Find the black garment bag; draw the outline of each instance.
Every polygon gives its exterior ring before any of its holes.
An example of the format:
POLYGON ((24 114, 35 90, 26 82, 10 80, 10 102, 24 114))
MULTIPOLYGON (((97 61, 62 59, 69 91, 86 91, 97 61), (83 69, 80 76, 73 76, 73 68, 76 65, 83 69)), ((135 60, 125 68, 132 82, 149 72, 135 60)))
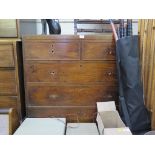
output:
POLYGON ((116 41, 116 56, 117 68, 119 87, 119 99, 120 113, 121 117, 125 124, 129 127, 133 134, 143 134, 148 131, 151 130, 151 124, 150 115, 146 108, 144 104, 143 91, 140 74, 139 57, 138 36, 127 36, 122 38, 121 38, 116 41))

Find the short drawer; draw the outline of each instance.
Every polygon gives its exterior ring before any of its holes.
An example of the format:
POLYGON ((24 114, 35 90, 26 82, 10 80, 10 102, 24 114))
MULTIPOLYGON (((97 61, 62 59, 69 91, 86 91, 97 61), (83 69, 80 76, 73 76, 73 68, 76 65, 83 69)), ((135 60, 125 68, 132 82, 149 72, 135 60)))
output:
POLYGON ((87 41, 83 41, 82 44, 82 59, 85 60, 113 60, 117 59, 115 57, 115 47, 113 43, 114 42, 101 42, 97 41, 99 42, 96 41, 96 42, 89 40, 87 41))
POLYGON ((96 107, 40 107, 27 107, 27 117, 60 117, 65 117, 67 120, 67 122, 94 122, 96 117, 96 107))
POLYGON ((62 86, 29 86, 27 89, 28 93, 27 100, 27 104, 31 106, 76 106, 96 106, 96 102, 102 101, 106 101, 117 100, 117 87, 112 86, 98 85, 78 86, 69 86, 66 85, 62 86))
POLYGON ((4 83, 0 83, 0 95, 17 95, 17 93, 16 84, 12 83, 7 83, 9 84, 4 83))
POLYGON ((16 86, 15 71, 13 70, 0 70, 0 94, 5 94, 16 95, 17 93, 16 86))
POLYGON ((0 69, 0 83, 15 83, 15 70, 5 69, 0 69))
POLYGON ((79 41, 75 41, 71 42, 26 42, 24 43, 24 47, 25 59, 32 60, 33 58, 33 60, 37 59, 38 60, 79 60, 80 58, 80 45, 79 41))
POLYGON ((14 67, 15 66, 14 61, 13 49, 13 45, 9 44, 0 44, 0 67, 14 67))
POLYGON ((105 82, 105 83, 109 82, 114 85, 117 81, 116 70, 116 66, 115 61, 111 61, 112 62, 76 62, 68 63, 70 62, 58 63, 26 63, 25 66, 25 70, 26 74, 25 74, 27 83, 28 82, 63 82, 81 84, 92 83, 96 83, 105 82))
POLYGON ((13 108, 17 109, 18 106, 17 101, 17 96, 0 96, 0 108, 13 108))

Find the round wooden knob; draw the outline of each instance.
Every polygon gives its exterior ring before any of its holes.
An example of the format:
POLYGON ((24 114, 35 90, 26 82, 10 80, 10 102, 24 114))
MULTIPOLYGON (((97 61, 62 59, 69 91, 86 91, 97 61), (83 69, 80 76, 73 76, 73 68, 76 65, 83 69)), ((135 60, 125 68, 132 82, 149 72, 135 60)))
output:
POLYGON ((111 76, 112 74, 112 72, 108 72, 108 75, 111 76))

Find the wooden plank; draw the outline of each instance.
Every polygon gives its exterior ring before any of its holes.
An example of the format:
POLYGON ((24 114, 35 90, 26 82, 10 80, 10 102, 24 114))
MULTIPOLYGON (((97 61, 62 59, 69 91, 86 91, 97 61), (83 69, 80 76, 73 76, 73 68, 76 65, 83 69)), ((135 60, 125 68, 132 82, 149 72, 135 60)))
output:
POLYGON ((143 83, 144 89, 145 104, 148 109, 151 113, 152 119, 152 129, 155 129, 155 90, 155 62, 154 64, 155 60, 155 20, 151 19, 146 19, 148 20, 139 20, 139 26, 140 44, 140 56, 141 70, 143 83))

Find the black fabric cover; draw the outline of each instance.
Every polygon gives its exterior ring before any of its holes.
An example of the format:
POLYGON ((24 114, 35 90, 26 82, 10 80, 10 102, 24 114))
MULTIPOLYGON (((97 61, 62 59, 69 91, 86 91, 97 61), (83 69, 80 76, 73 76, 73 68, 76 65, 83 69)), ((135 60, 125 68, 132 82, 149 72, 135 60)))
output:
POLYGON ((49 27, 49 33, 52 34, 61 34, 61 28, 59 22, 53 19, 46 19, 47 23, 49 27))
POLYGON ((117 69, 118 73, 119 89, 119 97, 120 115, 125 124, 129 127, 133 134, 141 134, 146 132, 150 130, 151 126, 150 115, 146 108, 144 104, 143 93, 143 89, 141 81, 140 72, 139 59, 139 55, 138 36, 129 36, 119 39, 116 43, 116 49, 117 69))

